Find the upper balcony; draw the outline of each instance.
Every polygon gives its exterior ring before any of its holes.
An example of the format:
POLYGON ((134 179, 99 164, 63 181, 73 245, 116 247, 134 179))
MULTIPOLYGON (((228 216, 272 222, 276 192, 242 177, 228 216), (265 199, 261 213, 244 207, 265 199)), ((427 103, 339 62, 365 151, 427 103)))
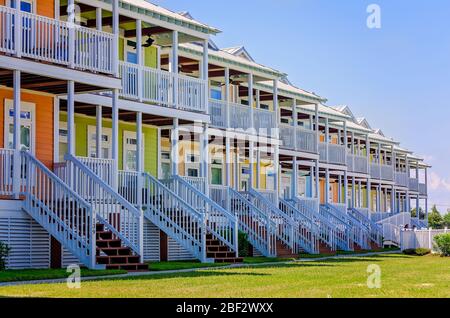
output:
POLYGON ((302 152, 313 153, 317 154, 318 150, 317 141, 317 136, 315 131, 298 126, 296 127, 286 124, 280 124, 279 128, 280 130, 280 138, 282 142, 281 147, 286 149, 299 151, 302 152))
POLYGON ((397 186, 406 187, 410 186, 409 185, 409 181, 407 172, 401 171, 396 171, 395 174, 395 182, 397 186))
POLYGON ((368 174, 368 171, 367 156, 363 156, 349 153, 347 155, 347 167, 348 171, 357 173, 368 174))
POLYGON ((12 8, 0 6, 0 52, 9 55, 67 67, 74 69, 111 75, 113 71, 113 59, 112 52, 114 35, 110 33, 99 31, 39 15, 18 11, 12 8))
POLYGON ((394 170, 392 165, 388 165, 374 162, 370 162, 370 174, 372 178, 377 179, 389 181, 394 181, 394 170))
POLYGON ((206 99, 207 91, 207 82, 206 80, 167 71, 121 61, 119 64, 119 72, 122 82, 122 88, 119 93, 122 98, 155 104, 166 107, 203 113, 207 111, 206 99))
POLYGON ((346 149, 344 145, 332 144, 333 143, 320 142, 319 145, 319 149, 320 161, 323 162, 332 164, 345 165, 346 163, 346 149))
POLYGON ((419 180, 416 178, 409 178, 409 182, 408 187, 410 191, 418 192, 419 190, 419 180))

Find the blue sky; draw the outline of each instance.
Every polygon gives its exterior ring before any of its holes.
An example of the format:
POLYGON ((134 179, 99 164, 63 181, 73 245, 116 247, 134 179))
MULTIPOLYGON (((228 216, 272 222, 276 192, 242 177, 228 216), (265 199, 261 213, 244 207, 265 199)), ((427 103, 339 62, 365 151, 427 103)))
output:
POLYGON ((153 0, 151 1, 174 11, 188 10, 196 19, 221 29, 223 33, 213 38, 221 48, 244 44, 256 61, 286 72, 294 84, 328 98, 328 105, 349 105, 357 117, 363 116, 368 119, 373 128, 381 128, 384 133, 402 142, 402 146, 412 150, 424 157, 433 167, 429 174, 430 203, 437 203, 439 209, 444 211, 450 208, 450 135, 446 130, 450 123, 450 0, 421 1, 417 0, 355 0, 351 1, 319 0, 237 0, 218 1, 153 0), (367 6, 374 3, 381 7, 381 29, 367 29, 367 6))

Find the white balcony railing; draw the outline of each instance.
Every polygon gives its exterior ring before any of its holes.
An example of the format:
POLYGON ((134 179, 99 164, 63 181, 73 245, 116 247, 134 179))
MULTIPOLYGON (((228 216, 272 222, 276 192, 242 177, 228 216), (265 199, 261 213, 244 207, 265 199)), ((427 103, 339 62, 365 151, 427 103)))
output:
POLYGON ((134 100, 139 100, 156 104, 167 107, 199 112, 206 112, 205 95, 207 92, 207 84, 205 80, 160 70, 125 62, 119 62, 119 71, 122 82, 122 88, 119 94, 124 98, 134 100), (178 82, 177 89, 178 95, 177 100, 173 98, 175 83, 178 82))
POLYGON ((339 164, 344 165, 346 162, 346 150, 345 146, 341 145, 334 144, 322 142, 320 142, 319 145, 319 149, 320 161, 335 164, 339 164))
POLYGON ((419 194, 422 195, 427 195, 427 188, 426 184, 422 183, 419 183, 419 194))
POLYGON ((370 165, 370 176, 375 179, 380 179, 380 167, 378 163, 375 163, 371 162, 370 165))
MULTIPOLYGON (((209 112, 211 119, 211 125, 220 128, 229 128, 246 130, 251 128, 251 110, 249 106, 230 102, 228 104, 230 108, 230 127, 227 127, 228 120, 227 119, 227 102, 222 100, 210 99, 209 102, 209 112)), ((259 134, 270 135, 271 130, 275 128, 276 119, 275 112, 262 109, 253 109, 254 123, 254 128, 259 134)))
POLYGON ((113 34, 71 24, 67 22, 25 12, 18 12, 17 10, 4 6, 0 6, 0 52, 21 56, 45 62, 67 66, 79 69, 109 74, 113 74, 112 58, 113 34), (19 30, 14 29, 17 24, 19 26, 19 30), (16 38, 22 39, 16 42, 16 38))
POLYGON ((419 182, 417 178, 409 178, 409 190, 414 191, 419 191, 419 182))
POLYGON ((381 175, 381 179, 391 181, 395 180, 394 179, 394 171, 393 166, 389 165, 381 165, 380 167, 381 175))
POLYGON ((14 150, 8 149, 0 149, 0 195, 11 195, 13 192, 12 184, 13 186, 13 170, 14 154, 14 150))
POLYGON ((366 156, 362 156, 351 154, 347 154, 347 163, 348 171, 359 173, 368 174, 367 158, 366 156))
POLYGON ((408 187, 409 183, 408 182, 408 176, 406 172, 402 172, 396 171, 395 174, 395 179, 396 185, 404 187, 408 187))
POLYGON ((317 153, 317 143, 316 132, 311 130, 306 129, 302 127, 296 127, 284 124, 280 124, 279 128, 280 130, 280 138, 282 141, 282 148, 313 153, 317 153))

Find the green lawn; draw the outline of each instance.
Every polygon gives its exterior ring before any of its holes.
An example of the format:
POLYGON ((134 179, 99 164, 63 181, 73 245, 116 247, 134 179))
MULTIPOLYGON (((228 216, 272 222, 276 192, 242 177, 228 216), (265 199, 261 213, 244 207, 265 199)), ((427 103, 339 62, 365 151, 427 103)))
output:
POLYGON ((420 257, 397 254, 384 254, 386 255, 367 256, 356 258, 332 259, 324 261, 315 261, 242 268, 214 269, 201 269, 195 272, 125 278, 108 278, 103 280, 82 282, 81 289, 70 289, 64 284, 47 284, 0 287, 0 296, 68 297, 232 297, 401 297, 450 297, 450 259, 431 255, 420 257), (381 289, 369 289, 366 284, 368 276, 367 269, 370 264, 378 264, 381 269, 381 289))
POLYGON ((158 271, 181 270, 186 269, 201 268, 221 267, 228 265, 227 263, 202 263, 198 261, 169 261, 167 262, 150 262, 148 263, 150 272, 151 271, 158 271))
MULTIPOLYGON (((66 269, 27 269, 23 270, 12 270, 0 271, 0 282, 24 281, 54 279, 65 278, 71 274, 66 272, 66 269)), ((121 270, 91 270, 82 268, 81 271, 81 276, 99 276, 123 274, 128 272, 121 270)))

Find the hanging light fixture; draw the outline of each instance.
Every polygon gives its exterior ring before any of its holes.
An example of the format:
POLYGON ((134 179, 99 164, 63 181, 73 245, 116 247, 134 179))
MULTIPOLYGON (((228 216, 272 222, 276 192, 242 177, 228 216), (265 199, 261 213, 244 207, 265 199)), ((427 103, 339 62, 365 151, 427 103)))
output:
POLYGON ((150 37, 152 36, 149 36, 144 44, 142 44, 142 47, 151 47, 153 44, 155 40, 150 37))

